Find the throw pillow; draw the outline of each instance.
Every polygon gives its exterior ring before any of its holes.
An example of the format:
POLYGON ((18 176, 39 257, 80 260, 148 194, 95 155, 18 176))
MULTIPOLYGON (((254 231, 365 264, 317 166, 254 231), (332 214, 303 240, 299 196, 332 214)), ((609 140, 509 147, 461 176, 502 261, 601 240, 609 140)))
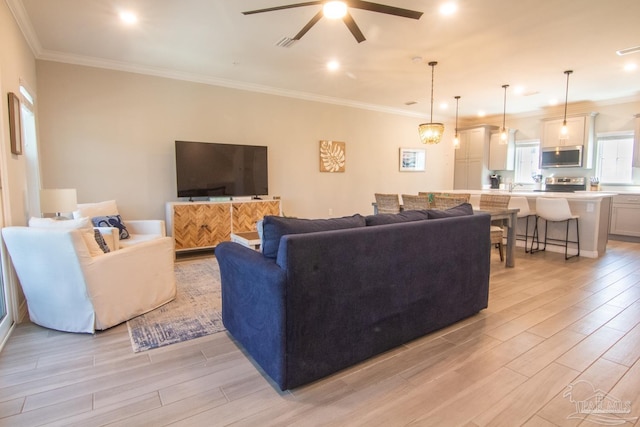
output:
POLYGON ((265 257, 276 259, 279 247, 280 239, 283 235, 297 234, 362 227, 366 226, 365 219, 362 215, 356 214, 354 216, 326 219, 303 219, 286 217, 270 216, 265 216, 262 223, 263 237, 262 251, 265 257))
POLYGON ((75 229, 80 230, 82 237, 89 252, 92 257, 98 256, 104 254, 103 250, 101 249, 96 240, 93 227, 89 219, 90 218, 80 218, 68 220, 56 220, 49 218, 39 218, 31 217, 28 223, 29 227, 42 228, 75 229))
POLYGON ((93 217, 92 220, 93 225, 97 227, 113 227, 118 228, 119 232, 119 236, 121 240, 129 238, 129 233, 120 215, 109 215, 105 216, 101 216, 93 217))
POLYGON ((85 217, 91 218, 95 217, 102 216, 118 215, 119 213, 115 200, 110 200, 106 201, 94 203, 77 204, 77 210, 73 212, 74 218, 78 218, 85 217))
POLYGON ((428 212, 427 210, 412 210, 408 211, 404 211, 396 214, 384 214, 370 215, 365 218, 367 226, 373 226, 406 222, 422 220, 426 220, 429 219, 428 212))
POLYGON ((467 203, 462 204, 445 210, 427 210, 429 218, 430 219, 445 218, 450 217, 470 215, 473 215, 473 208, 471 204, 467 203))
POLYGON ((98 229, 94 229, 94 237, 98 245, 103 252, 104 253, 109 253, 110 249, 101 233, 98 229))

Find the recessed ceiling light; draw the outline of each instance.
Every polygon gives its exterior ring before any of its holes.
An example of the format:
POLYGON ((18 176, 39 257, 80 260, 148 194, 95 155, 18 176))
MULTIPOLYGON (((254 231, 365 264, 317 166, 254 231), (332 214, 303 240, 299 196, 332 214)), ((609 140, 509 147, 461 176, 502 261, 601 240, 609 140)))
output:
POLYGON ((523 86, 517 85, 519 86, 514 86, 513 91, 514 94, 517 95, 521 95, 524 93, 525 89, 523 86))
POLYGON ((637 70, 638 67, 637 64, 633 63, 629 63, 624 66, 624 71, 628 72, 632 72, 636 70, 637 70))
POLYGON ((558 99, 552 98, 554 99, 549 99, 548 103, 551 107, 552 106, 558 105, 559 102, 558 99))
POLYGON ((443 3, 440 7, 440 12, 442 15, 449 16, 455 13, 456 12, 458 8, 456 3, 454 2, 446 2, 448 3, 443 3))
POLYGON ((446 102, 442 102, 441 104, 440 102, 440 108, 441 110, 445 110, 448 109, 448 104, 446 102))
POLYGON ((340 67, 340 66, 339 62, 335 60, 332 60, 327 63, 327 69, 330 71, 335 71, 339 69, 340 67))
POLYGON ((137 15, 134 13, 130 11, 122 11, 118 14, 122 22, 129 25, 135 24, 138 20, 137 15))
POLYGON ((479 112, 478 110, 477 116, 480 117, 484 117, 486 116, 486 112, 481 110, 479 112))

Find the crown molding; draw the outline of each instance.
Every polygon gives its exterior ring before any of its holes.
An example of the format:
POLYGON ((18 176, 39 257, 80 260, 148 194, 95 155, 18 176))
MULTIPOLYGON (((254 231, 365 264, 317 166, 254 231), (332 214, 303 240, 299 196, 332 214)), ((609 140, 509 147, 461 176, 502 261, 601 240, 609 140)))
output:
POLYGON ((25 38, 33 54, 37 58, 42 54, 43 50, 36 33, 33 27, 21 0, 5 0, 6 3, 14 18, 25 38))

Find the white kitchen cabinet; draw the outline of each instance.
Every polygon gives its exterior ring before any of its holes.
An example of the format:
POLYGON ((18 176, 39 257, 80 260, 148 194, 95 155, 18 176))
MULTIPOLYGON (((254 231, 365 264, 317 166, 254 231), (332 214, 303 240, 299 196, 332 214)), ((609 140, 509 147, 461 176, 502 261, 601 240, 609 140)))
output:
POLYGON ((460 144, 460 148, 455 151, 454 182, 454 189, 482 189, 483 184, 488 184, 490 171, 488 167, 489 157, 489 140, 491 132, 497 130, 497 126, 483 125, 459 130, 460 144))
POLYGON ((505 145, 501 140, 501 132, 497 132, 491 133, 489 148, 489 162, 488 166, 489 170, 496 171, 514 170, 515 150, 515 137, 516 129, 509 129, 508 132, 507 142, 505 145))
POLYGON ((560 134, 563 123, 563 119, 546 121, 544 122, 543 129, 542 147, 547 148, 552 148, 558 146, 571 146, 584 145, 586 128, 585 130, 586 119, 583 115, 579 117, 567 117, 568 138, 565 140, 560 140, 560 134))
POLYGON ((542 133, 541 148, 552 148, 560 146, 583 146, 583 167, 589 169, 593 167, 593 163, 595 142, 595 118, 598 113, 593 112, 586 114, 567 116, 568 139, 560 141, 560 132, 563 125, 563 118, 555 119, 544 119, 542 125, 542 133))
POLYGON ((628 195, 615 195, 613 198, 612 212, 610 228, 610 234, 640 237, 640 222, 638 219, 640 216, 640 194, 630 194, 628 195))

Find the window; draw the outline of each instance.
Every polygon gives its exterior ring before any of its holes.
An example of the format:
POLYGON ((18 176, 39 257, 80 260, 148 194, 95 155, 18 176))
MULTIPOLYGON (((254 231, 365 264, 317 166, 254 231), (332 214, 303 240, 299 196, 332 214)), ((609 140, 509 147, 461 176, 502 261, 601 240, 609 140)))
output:
POLYGON ((539 150, 540 144, 539 140, 530 140, 526 141, 516 141, 514 182, 518 184, 531 184, 535 183, 533 176, 540 175, 539 162, 539 150))
POLYGON ((633 132, 620 132, 616 133, 599 134, 597 138, 598 150, 596 165, 596 173, 601 183, 610 184, 632 184, 633 180, 632 175, 633 143, 633 132))

